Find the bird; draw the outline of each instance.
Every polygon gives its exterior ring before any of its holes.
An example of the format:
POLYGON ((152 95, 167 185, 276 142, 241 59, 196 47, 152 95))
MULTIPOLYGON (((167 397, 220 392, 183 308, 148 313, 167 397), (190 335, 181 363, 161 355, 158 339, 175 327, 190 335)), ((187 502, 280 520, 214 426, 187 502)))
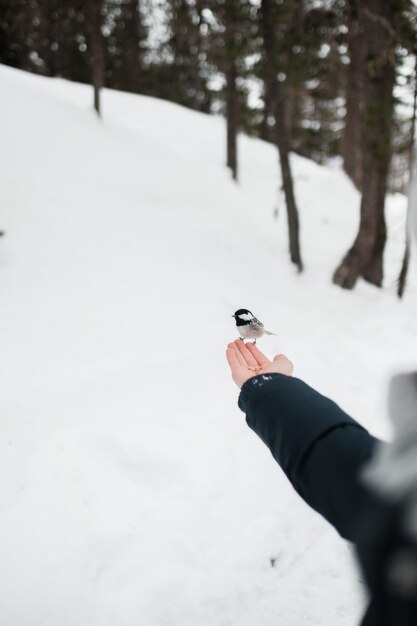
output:
POLYGON ((247 309, 237 309, 237 311, 231 316, 235 318, 237 328, 241 339, 254 339, 253 343, 256 344, 256 340, 265 334, 270 335, 275 335, 275 333, 265 330, 263 323, 259 320, 247 309))

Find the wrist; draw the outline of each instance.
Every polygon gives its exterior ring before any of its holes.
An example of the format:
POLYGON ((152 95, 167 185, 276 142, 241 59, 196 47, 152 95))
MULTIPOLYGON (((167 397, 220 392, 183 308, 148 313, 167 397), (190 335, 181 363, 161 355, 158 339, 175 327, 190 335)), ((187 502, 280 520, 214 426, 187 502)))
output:
POLYGON ((246 413, 246 408, 249 400, 254 393, 265 385, 269 384, 272 379, 283 375, 278 373, 267 373, 254 376, 245 381, 241 388, 238 401, 238 405, 241 410, 246 413))

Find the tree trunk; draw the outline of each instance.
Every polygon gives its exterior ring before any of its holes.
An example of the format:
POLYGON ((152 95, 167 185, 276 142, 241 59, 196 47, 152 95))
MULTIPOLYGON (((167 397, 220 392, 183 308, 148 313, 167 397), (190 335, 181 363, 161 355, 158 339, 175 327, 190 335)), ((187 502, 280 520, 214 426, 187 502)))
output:
POLYGON ((281 167, 282 183, 286 201, 289 237, 290 259, 296 265, 299 272, 303 272, 303 265, 300 248, 299 237, 299 221, 297 208, 294 194, 292 177, 288 151, 284 151, 278 147, 281 167))
POLYGON ((417 148, 415 148, 416 123, 417 113, 417 56, 415 60, 414 83, 414 89, 413 110, 411 128, 410 147, 409 168, 410 172, 409 176, 408 195, 408 217, 406 225, 406 236, 405 247, 402 265, 398 280, 398 285, 397 292, 399 299, 403 296, 405 289, 409 266, 411 250, 409 229, 410 225, 411 213, 416 211, 417 201, 417 148))
POLYGON ((130 90, 135 93, 140 93, 141 89, 141 63, 140 46, 141 24, 141 17, 140 13, 139 0, 129 0, 127 15, 128 41, 128 56, 130 80, 130 90))
POLYGON ((101 29, 102 23, 102 0, 90 0, 89 6, 90 10, 90 35, 91 55, 92 81, 94 92, 94 108, 99 116, 101 115, 100 91, 104 85, 104 43, 101 29))
POLYGON ((395 76, 394 54, 395 34, 391 25, 394 17, 389 3, 384 0, 362 0, 359 9, 359 27, 366 35, 366 55, 364 67, 363 94, 363 164, 362 169, 363 193, 360 212, 360 227, 355 242, 335 272, 333 279, 336 284, 349 289, 353 288, 357 280, 361 275, 365 280, 381 287, 383 278, 383 254, 386 237, 384 209, 387 180, 391 155, 391 143, 393 108, 393 91, 395 76))
POLYGON ((350 0, 348 21, 349 25, 348 44, 350 62, 347 72, 346 95, 346 106, 345 127, 342 142, 342 154, 344 162, 344 169, 359 190, 362 190, 363 146, 363 119, 362 112, 363 90, 363 68, 365 61, 365 36, 359 27, 358 16, 358 6, 359 0, 350 0))
POLYGON ((231 170, 233 179, 237 181, 238 174, 237 153, 238 116, 238 99, 236 79, 237 75, 235 64, 232 62, 226 73, 226 89, 227 93, 226 98, 227 135, 227 165, 231 170))
POLYGON ((401 270, 399 275, 398 282, 397 294, 400 299, 403 297, 405 290, 409 266, 410 256, 410 246, 408 234, 407 235, 403 260, 401 270))
POLYGON ((260 128, 260 136, 262 140, 268 141, 272 141, 272 137, 271 126, 269 120, 273 117, 274 113, 272 109, 272 104, 270 100, 270 90, 265 86, 263 98, 264 103, 263 114, 261 123, 260 128))
MULTIPOLYGON (((303 269, 299 238, 299 220, 294 191, 293 180, 289 156, 289 134, 287 126, 288 118, 288 86, 285 81, 278 83, 277 76, 277 67, 278 47, 276 42, 274 17, 272 12, 270 0, 262 0, 261 7, 261 15, 264 45, 267 67, 265 79, 265 87, 268 92, 269 101, 273 103, 275 119, 275 142, 278 150, 280 163, 282 182, 286 203, 288 223, 290 256, 291 260, 297 267, 300 273, 303 269)), ((282 67, 281 71, 289 70, 289 67, 282 67)), ((288 53, 285 58, 288 60, 288 53)))
POLYGON ((233 179, 237 182, 238 174, 237 143, 237 139, 239 124, 239 102, 237 86, 237 64, 236 35, 237 24, 236 9, 234 3, 226 1, 224 5, 224 20, 226 29, 225 36, 226 66, 225 74, 226 82, 226 107, 227 129, 227 165, 231 170, 233 179))
POLYGON ((57 43, 58 39, 57 34, 57 20, 58 22, 57 8, 54 1, 50 0, 50 1, 39 6, 39 16, 42 44, 42 54, 45 66, 44 71, 46 75, 53 77, 57 75, 56 56, 56 51, 54 47, 57 43))

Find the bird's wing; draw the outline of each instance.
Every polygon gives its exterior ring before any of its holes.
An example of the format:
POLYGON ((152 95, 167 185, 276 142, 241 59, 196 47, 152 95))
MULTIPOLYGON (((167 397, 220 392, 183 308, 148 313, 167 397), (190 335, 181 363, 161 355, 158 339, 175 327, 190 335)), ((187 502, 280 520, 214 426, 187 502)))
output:
POLYGON ((258 329, 263 328, 263 323, 259 321, 256 317, 254 317, 250 320, 250 324, 253 328, 258 329))

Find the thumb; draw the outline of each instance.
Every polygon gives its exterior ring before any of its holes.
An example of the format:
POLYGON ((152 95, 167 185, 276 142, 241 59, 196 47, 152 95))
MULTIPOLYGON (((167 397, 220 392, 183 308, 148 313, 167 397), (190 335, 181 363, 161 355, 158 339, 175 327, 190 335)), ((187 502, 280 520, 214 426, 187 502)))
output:
POLYGON ((282 354, 277 354, 273 359, 273 363, 279 366, 279 371, 284 374, 291 376, 293 372, 294 367, 292 362, 284 355, 282 354))

